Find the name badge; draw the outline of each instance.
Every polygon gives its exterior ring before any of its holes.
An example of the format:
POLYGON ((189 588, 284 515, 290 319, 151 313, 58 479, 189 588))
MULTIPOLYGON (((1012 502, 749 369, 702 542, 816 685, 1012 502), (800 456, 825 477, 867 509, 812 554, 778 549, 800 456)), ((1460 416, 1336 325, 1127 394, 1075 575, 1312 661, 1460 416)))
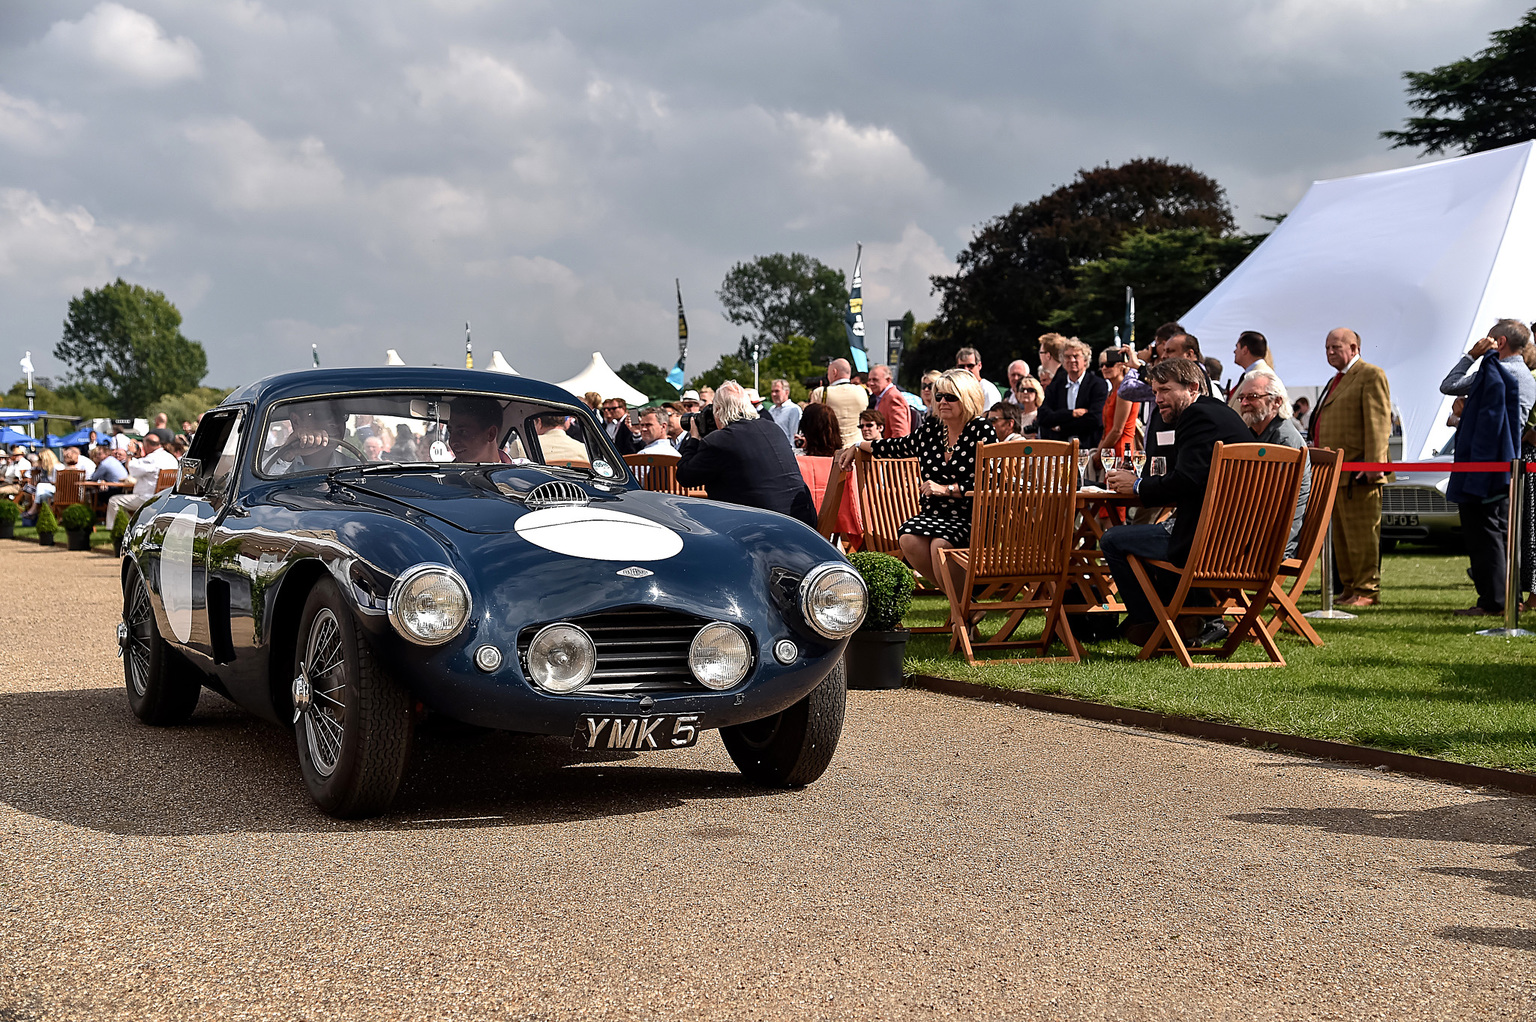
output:
POLYGON ((1171 446, 1175 445, 1175 430, 1162 430, 1156 432, 1156 442, 1160 447, 1171 446))

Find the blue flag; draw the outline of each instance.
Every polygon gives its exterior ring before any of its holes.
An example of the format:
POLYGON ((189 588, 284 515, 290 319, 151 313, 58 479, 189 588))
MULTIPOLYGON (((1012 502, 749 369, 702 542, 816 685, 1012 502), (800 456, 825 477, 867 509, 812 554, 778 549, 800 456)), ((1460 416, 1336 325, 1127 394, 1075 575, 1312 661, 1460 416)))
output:
POLYGON ((869 364, 866 347, 862 303, 862 289, 861 266, 862 244, 858 243, 855 265, 850 292, 849 310, 845 317, 845 326, 848 336, 852 361, 856 372, 868 372, 869 364))
POLYGON ((678 308, 679 358, 666 377, 668 383, 681 393, 683 389, 687 347, 688 331, 680 289, 680 280, 675 278, 678 308))

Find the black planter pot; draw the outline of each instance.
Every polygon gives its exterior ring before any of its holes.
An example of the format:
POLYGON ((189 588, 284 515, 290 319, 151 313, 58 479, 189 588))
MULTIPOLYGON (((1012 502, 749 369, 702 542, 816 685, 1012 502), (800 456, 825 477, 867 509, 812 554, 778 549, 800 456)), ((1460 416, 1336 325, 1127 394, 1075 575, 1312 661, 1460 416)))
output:
POLYGON ((907 629, 888 632, 861 630, 854 633, 850 639, 845 656, 847 681, 849 689, 898 689, 903 687, 903 663, 905 650, 910 634, 907 629))
POLYGON ((6 521, 0 522, 0 539, 13 539, 14 535, 15 525, 14 521, 6 521))
POLYGON ((55 535, 51 532, 38 532, 38 541, 40 546, 51 546, 55 545, 55 535))
POLYGON ((91 531, 74 531, 66 530, 68 549, 72 551, 88 551, 90 547, 91 531))

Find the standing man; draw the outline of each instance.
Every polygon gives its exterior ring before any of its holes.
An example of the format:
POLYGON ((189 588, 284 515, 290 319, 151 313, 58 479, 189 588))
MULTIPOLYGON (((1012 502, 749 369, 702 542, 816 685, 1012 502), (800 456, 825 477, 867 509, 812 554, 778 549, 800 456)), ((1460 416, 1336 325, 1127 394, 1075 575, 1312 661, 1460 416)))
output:
POLYGON ((1055 374, 1045 392, 1045 403, 1037 415, 1040 439, 1065 441, 1075 437, 1079 440, 1079 449, 1097 448, 1103 428, 1103 408, 1108 395, 1108 385, 1103 378, 1087 372, 1089 349, 1082 341, 1070 340, 1061 347, 1061 370, 1055 374))
POLYGON ((994 384, 982 378, 981 372, 982 368, 981 358, 977 349, 970 347, 965 347, 956 352, 955 368, 962 369, 972 374, 982 387, 984 394, 984 408, 990 408, 1001 400, 1000 393, 994 384))
POLYGON ((822 392, 821 402, 827 405, 834 413, 838 421, 842 447, 847 447, 860 442, 858 415, 869 407, 869 392, 851 382, 851 366, 847 359, 837 358, 830 363, 827 371, 828 385, 822 392))
POLYGON ((876 364, 869 370, 868 389, 875 402, 874 408, 881 413, 884 420, 883 436, 887 438, 905 436, 911 434, 911 414, 910 407, 898 388, 894 385, 889 367, 883 364, 876 364))
POLYGON ((1020 403, 1017 395, 1017 391, 1021 382, 1030 375, 1027 362, 1021 359, 1016 359, 1010 363, 1007 369, 1008 393, 1003 396, 1002 401, 1016 406, 1020 403))
POLYGON ((778 425, 792 441, 798 431, 801 414, 801 409, 790 397, 790 387, 788 381, 782 378, 772 380, 770 386, 768 417, 778 425))
POLYGON ((628 423, 627 402, 621 398, 604 399, 600 407, 604 420, 603 429, 620 455, 636 453, 641 447, 628 423))
MULTIPOLYGON (((1311 423, 1311 441, 1316 445, 1340 450, 1344 462, 1386 463, 1392 418, 1389 384, 1384 371, 1360 358, 1361 338, 1350 328, 1332 329, 1324 341, 1327 360, 1337 372, 1321 397, 1311 423)), ((1338 606, 1349 608, 1369 607, 1380 603, 1380 541, 1382 486, 1388 476, 1379 472, 1357 472, 1346 477, 1338 493, 1333 514, 1333 557, 1343 589, 1338 606)))
MULTIPOLYGON (((1529 329, 1517 320, 1501 319, 1458 361, 1439 387, 1443 394, 1467 399, 1457 429, 1455 451, 1457 461, 1506 461, 1519 453, 1521 432, 1536 400, 1536 381, 1523 358, 1531 337, 1529 329), (1497 360, 1497 371, 1483 358, 1491 353, 1497 360), (1473 365, 1481 358, 1485 363, 1475 371, 1473 365)), ((1470 562, 1470 574, 1478 596, 1475 606, 1454 612, 1462 616, 1503 615, 1505 609, 1509 502, 1507 484, 1498 473, 1454 474, 1446 496, 1457 503, 1470 562)))
POLYGON ((1232 389, 1229 404, 1241 413, 1242 410, 1238 404, 1238 395, 1241 390, 1244 377, 1253 370, 1262 366, 1273 368, 1268 361, 1269 353, 1267 340, 1263 334, 1257 331, 1244 331, 1239 336, 1234 346, 1233 361, 1239 368, 1239 379, 1232 389))

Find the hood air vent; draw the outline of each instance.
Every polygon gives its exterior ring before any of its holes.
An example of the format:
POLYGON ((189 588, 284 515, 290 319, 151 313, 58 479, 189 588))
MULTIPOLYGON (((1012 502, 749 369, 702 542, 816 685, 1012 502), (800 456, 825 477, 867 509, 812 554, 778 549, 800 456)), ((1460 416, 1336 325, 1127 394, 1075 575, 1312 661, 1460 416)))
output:
POLYGON ((589 504, 590 496, 579 486, 570 482, 557 480, 540 484, 530 491, 525 499, 525 505, 531 509, 538 509, 561 506, 579 506, 589 504))

